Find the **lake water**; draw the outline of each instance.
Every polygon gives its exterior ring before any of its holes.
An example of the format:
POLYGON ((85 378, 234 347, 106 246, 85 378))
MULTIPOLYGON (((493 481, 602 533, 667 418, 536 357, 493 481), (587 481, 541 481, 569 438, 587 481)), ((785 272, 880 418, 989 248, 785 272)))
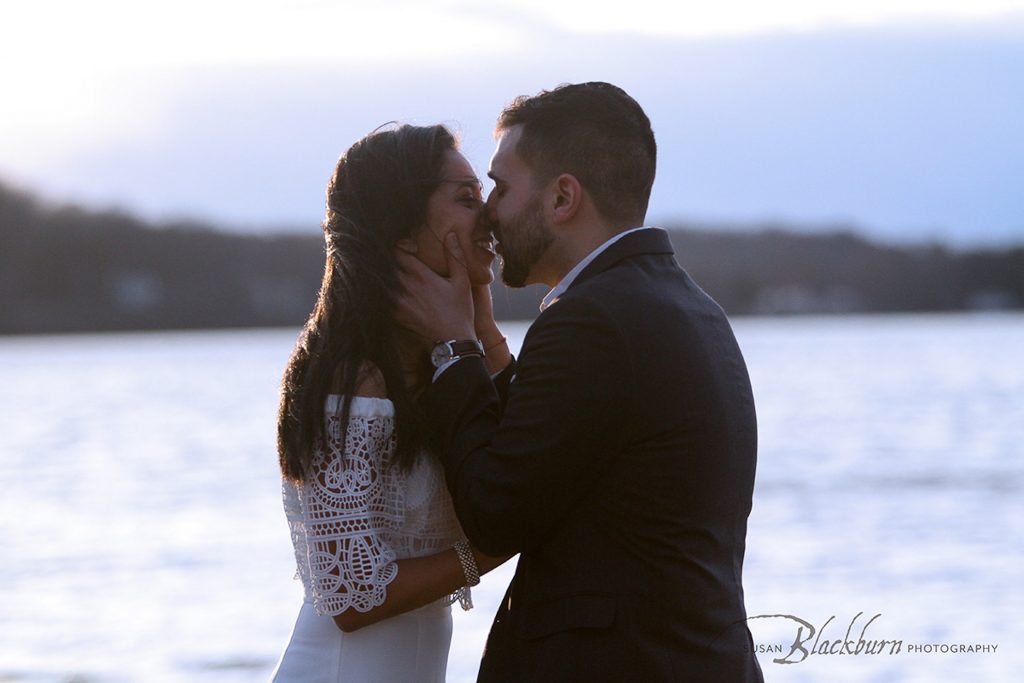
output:
MULTIPOLYGON (((735 328, 751 372, 759 412, 760 457, 745 569, 746 604, 750 615, 788 615, 750 621, 767 681, 1012 681, 1024 666, 1024 315, 1011 314, 817 318, 738 319, 735 328), (808 636, 813 627, 820 642, 846 639, 902 641, 874 654, 837 654, 808 636)), ((266 681, 289 634, 301 597, 281 505, 274 441, 277 384, 296 330, 247 331, 0 338, 0 682, 266 681)), ((507 566, 485 578, 471 613, 456 612, 449 681, 472 681, 491 617, 512 570, 507 566)), ((507 326, 513 347, 519 347, 526 326, 507 326)))

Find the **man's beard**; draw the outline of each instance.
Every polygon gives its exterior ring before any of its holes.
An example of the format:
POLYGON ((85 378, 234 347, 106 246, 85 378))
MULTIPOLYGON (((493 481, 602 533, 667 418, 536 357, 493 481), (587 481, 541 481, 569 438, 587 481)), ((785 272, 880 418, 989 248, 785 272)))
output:
POLYGON ((501 278, 507 286, 516 288, 523 287, 530 272, 554 240, 550 230, 545 226, 543 206, 539 197, 533 197, 523 209, 511 219, 499 226, 502 264, 501 278))

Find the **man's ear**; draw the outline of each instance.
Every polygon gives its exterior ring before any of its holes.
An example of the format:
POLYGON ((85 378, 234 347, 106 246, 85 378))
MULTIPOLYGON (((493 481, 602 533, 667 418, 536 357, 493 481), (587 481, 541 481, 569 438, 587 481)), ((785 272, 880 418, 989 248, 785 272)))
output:
POLYGON ((580 207, 583 197, 583 190, 582 186, 576 177, 570 174, 562 174, 555 178, 554 189, 553 223, 557 224, 564 223, 573 219, 580 207))

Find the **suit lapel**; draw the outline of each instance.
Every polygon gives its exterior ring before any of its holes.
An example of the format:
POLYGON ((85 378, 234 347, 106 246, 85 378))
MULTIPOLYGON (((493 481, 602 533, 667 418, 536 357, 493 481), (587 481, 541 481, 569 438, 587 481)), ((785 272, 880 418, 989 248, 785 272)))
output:
POLYGON ((667 231, 660 228, 652 228, 635 232, 621 238, 601 253, 577 276, 568 289, 573 287, 595 275, 608 269, 623 259, 646 254, 662 254, 673 255, 674 253, 667 231))

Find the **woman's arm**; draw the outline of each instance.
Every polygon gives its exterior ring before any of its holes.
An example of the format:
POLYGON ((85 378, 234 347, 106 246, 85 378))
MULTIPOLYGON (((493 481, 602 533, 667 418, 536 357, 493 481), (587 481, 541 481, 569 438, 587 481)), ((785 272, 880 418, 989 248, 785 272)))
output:
MULTIPOLYGON (((351 606, 333 618, 338 628, 345 632, 352 632, 381 620, 416 609, 453 593, 467 583, 463 568, 455 549, 447 550, 427 556, 396 561, 397 575, 386 586, 384 602, 363 613, 351 606)), ((386 388, 382 375, 377 368, 367 365, 360 369, 355 396, 378 398, 387 398, 386 388)), ((473 549, 480 576, 501 564, 509 557, 494 558, 484 555, 473 549)), ((337 543, 329 542, 326 547, 332 554, 337 552, 337 543)))
MULTIPOLYGON (((456 550, 451 549, 428 556, 397 561, 398 575, 388 586, 384 603, 366 612, 360 612, 351 608, 333 617, 338 628, 345 632, 352 632, 381 620, 418 608, 449 595, 467 584, 456 550)), ((481 575, 504 563, 509 557, 496 558, 484 555, 474 549, 474 555, 481 575)))
POLYGON ((485 352, 485 364, 489 373, 493 376, 498 374, 508 366, 512 359, 506 338, 498 327, 493 316, 493 303, 489 285, 474 285, 472 289, 472 296, 474 308, 474 326, 476 335, 483 345, 485 352))

